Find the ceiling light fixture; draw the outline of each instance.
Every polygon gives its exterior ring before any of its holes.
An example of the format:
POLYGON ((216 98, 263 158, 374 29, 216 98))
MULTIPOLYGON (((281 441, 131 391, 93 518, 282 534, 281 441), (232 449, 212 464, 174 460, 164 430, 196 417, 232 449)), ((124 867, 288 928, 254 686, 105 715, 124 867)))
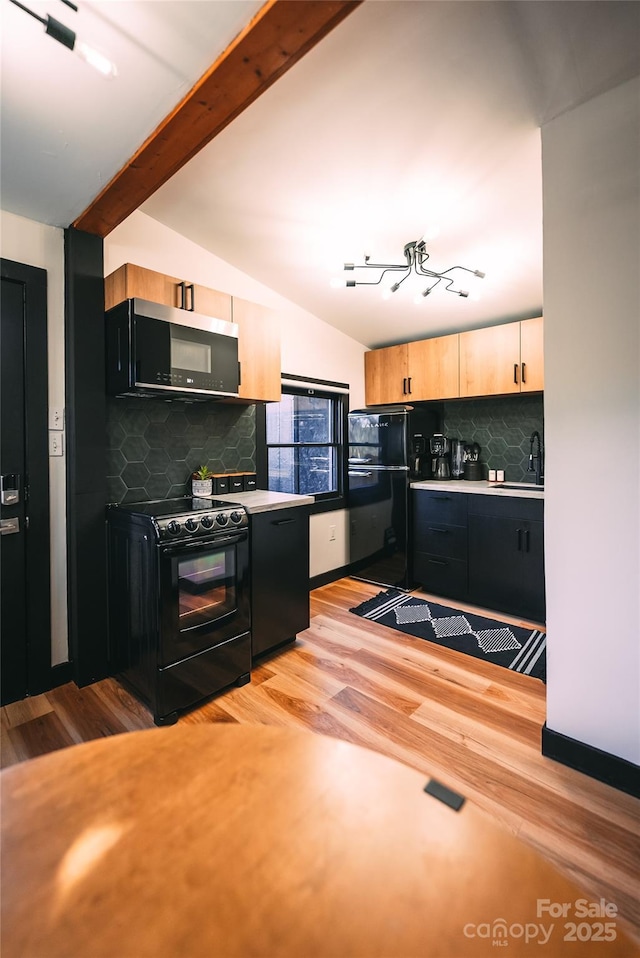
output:
POLYGON ((443 282, 447 291, 465 298, 469 296, 469 291, 462 289, 454 288, 455 279, 449 274, 456 270, 463 270, 479 278, 485 278, 485 272, 456 265, 441 272, 427 269, 425 265, 430 255, 426 249, 425 238, 405 244, 404 248, 405 264, 390 264, 372 263, 369 256, 365 255, 363 264, 344 263, 344 271, 354 271, 360 269, 374 269, 382 271, 376 280, 352 279, 345 279, 334 284, 350 287, 361 285, 378 285, 388 272, 404 272, 403 276, 396 281, 384 294, 386 299, 391 294, 397 291, 413 270, 418 277, 425 277, 431 281, 421 293, 419 297, 427 297, 438 284, 443 282))
MULTIPOLYGON (((111 78, 117 76, 117 70, 114 64, 106 57, 82 41, 77 41, 76 33, 56 19, 48 15, 42 17, 17 0, 9 0, 16 6, 45 25, 45 32, 79 56, 106 78, 111 78)), ((78 8, 71 0, 60 0, 77 13, 78 8)))

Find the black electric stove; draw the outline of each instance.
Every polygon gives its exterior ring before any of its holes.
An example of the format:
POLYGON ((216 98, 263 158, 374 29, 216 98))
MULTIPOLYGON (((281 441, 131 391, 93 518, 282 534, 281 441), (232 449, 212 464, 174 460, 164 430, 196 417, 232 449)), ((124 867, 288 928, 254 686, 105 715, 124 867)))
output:
POLYGON ((225 500, 185 497, 109 506, 107 512, 109 559, 110 633, 114 670, 151 708, 157 725, 171 724, 177 720, 179 713, 231 685, 241 685, 250 680, 251 654, 249 590, 249 523, 245 507, 225 500))
POLYGON ((159 541, 166 542, 207 537, 227 531, 244 528, 249 524, 246 509, 242 505, 224 500, 184 496, 179 498, 126 503, 111 507, 111 509, 128 513, 132 518, 137 517, 139 521, 148 523, 159 541))

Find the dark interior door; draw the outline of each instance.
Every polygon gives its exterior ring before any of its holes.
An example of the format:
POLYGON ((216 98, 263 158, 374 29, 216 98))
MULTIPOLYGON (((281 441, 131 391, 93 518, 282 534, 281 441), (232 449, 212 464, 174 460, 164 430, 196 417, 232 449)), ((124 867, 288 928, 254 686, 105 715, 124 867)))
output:
POLYGON ((0 554, 1 694, 2 704, 25 697, 27 690, 25 523, 26 516, 24 498, 25 456, 24 351, 24 285, 3 278, 1 286, 0 379, 0 470, 2 486, 0 506, 0 554))
POLYGON ((1 264, 0 337, 0 590, 0 692, 2 705, 51 688, 50 547, 48 457, 48 411, 46 271, 2 259, 1 264))

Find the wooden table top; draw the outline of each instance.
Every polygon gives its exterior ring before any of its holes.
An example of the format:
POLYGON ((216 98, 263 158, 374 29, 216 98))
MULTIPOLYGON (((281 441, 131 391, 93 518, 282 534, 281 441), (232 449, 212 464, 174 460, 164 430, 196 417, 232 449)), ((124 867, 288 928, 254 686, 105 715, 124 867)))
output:
POLYGON ((425 792, 423 775, 364 748, 310 732, 261 726, 180 725, 168 728, 123 734, 75 746, 9 768, 2 772, 2 958, 227 958, 236 957, 331 958, 457 958, 495 954, 553 956, 627 956, 639 954, 612 913, 616 905, 593 901, 539 856, 467 801, 458 813, 425 792))

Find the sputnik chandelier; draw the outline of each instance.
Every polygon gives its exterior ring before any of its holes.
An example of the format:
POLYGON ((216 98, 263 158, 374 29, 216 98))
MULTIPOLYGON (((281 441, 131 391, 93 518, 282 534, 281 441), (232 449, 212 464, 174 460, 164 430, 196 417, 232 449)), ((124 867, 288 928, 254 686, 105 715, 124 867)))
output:
POLYGON ((389 289, 389 293, 395 293, 409 276, 412 271, 419 277, 424 277, 429 281, 425 288, 416 298, 427 297, 440 282, 444 283, 446 290, 464 298, 469 296, 469 290, 455 288, 455 278, 449 275, 455 270, 463 270, 481 279, 485 277, 484 272, 457 265, 441 272, 437 272, 425 267, 430 255, 427 251, 425 239, 421 239, 407 243, 404 247, 405 264, 394 264, 372 263, 369 256, 365 255, 363 264, 344 263, 344 271, 354 271, 362 269, 373 269, 381 271, 377 279, 368 280, 364 279, 348 278, 341 283, 348 287, 354 287, 360 285, 379 285, 388 272, 404 272, 403 276, 396 281, 389 289))

